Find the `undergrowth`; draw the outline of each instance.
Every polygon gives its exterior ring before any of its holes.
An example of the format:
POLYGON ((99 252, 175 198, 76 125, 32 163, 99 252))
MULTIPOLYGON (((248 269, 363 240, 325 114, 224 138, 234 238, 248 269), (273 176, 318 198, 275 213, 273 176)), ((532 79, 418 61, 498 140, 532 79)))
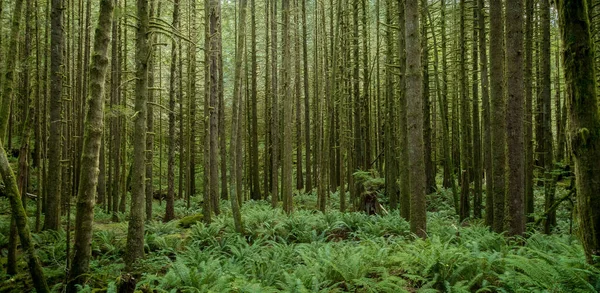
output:
MULTIPOLYGON (((451 203, 449 191, 443 190, 428 197, 428 239, 416 239, 409 233, 409 224, 394 211, 384 215, 371 216, 360 213, 342 213, 332 208, 325 214, 314 210, 314 195, 296 195, 296 210, 289 216, 265 202, 246 201, 242 209, 244 234, 235 234, 228 202, 222 202, 222 213, 210 224, 198 223, 184 229, 176 220, 164 224, 159 217, 163 207, 157 205, 155 212, 157 217, 146 224, 145 248, 146 258, 138 264, 138 289, 144 292, 597 292, 600 288, 599 270, 586 264, 581 245, 574 236, 568 234, 567 224, 560 222, 555 235, 543 235, 532 229, 525 238, 512 241, 499 234, 491 232, 479 219, 459 224, 451 203)), ((96 208, 96 222, 92 246, 93 256, 89 281, 81 292, 115 292, 124 267, 122 257, 124 253, 127 228, 126 215, 121 215, 118 223, 110 222, 111 216, 96 208)), ((64 280, 66 252, 66 232, 34 233, 34 239, 53 290, 60 291, 64 280)), ((6 280, 0 287, 0 291, 17 292, 32 290, 24 261, 19 261, 20 275, 10 277, 0 272, 0 280, 6 280)), ((0 244, 4 249, 8 240, 8 215, 0 215, 0 244)), ((178 204, 177 215, 181 217, 201 213, 199 201, 188 210, 182 202, 178 204)), ((6 201, 0 201, 0 211, 6 211, 6 201)), ((330 202, 337 204, 338 195, 333 193, 330 202)), ((2 264, 6 261, 6 251, 2 249, 2 264)), ((569 215, 568 211, 559 211, 559 215, 569 215)))

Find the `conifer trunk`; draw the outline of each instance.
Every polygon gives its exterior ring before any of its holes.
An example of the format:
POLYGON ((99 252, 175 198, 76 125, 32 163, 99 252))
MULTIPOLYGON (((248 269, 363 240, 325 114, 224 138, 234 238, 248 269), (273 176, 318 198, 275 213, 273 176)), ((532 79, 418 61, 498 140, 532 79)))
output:
POLYGON ((493 225, 493 230, 499 233, 504 231, 505 180, 506 148, 506 103, 504 95, 504 56, 503 41, 503 23, 502 0, 490 0, 490 44, 495 44, 490 47, 490 109, 490 122, 492 165, 492 192, 494 208, 493 209, 494 220, 493 225))
POLYGON ((523 16, 522 12, 523 0, 506 0, 506 30, 507 94, 506 123, 507 153, 507 172, 506 209, 506 228, 509 236, 522 235, 525 231, 524 204, 525 157, 523 123, 524 117, 524 93, 523 70, 523 16))
POLYGON ((419 29, 419 5, 418 1, 405 1, 406 25, 405 29, 406 41, 406 72, 407 114, 408 158, 411 200, 410 203, 410 220, 411 232, 422 238, 426 238, 426 202, 425 195, 426 183, 424 161, 423 125, 422 96, 421 55, 419 29))
POLYGON ((135 262, 144 257, 144 212, 145 180, 146 120, 147 116, 148 70, 149 49, 148 42, 149 19, 148 6, 148 0, 137 0, 137 15, 138 19, 136 41, 136 78, 135 101, 134 110, 136 114, 133 120, 134 128, 133 147, 132 187, 131 198, 130 219, 128 227, 127 244, 125 258, 125 262, 127 270, 131 271, 135 262))
POLYGON ((104 98, 105 80, 109 62, 108 55, 108 50, 111 39, 110 32, 112 26, 114 5, 112 0, 101 0, 100 5, 100 10, 98 24, 96 28, 94 47, 90 68, 90 83, 89 98, 86 97, 89 109, 86 117, 82 150, 80 176, 77 204, 74 249, 74 254, 67 287, 67 292, 76 292, 75 284, 84 284, 87 279, 91 257, 91 246, 93 229, 95 197, 98 183, 100 156, 104 123, 104 98))
POLYGON ((578 216, 580 229, 580 235, 588 263, 599 267, 600 245, 600 165, 598 161, 600 157, 600 120, 594 68, 594 49, 591 43, 590 26, 586 5, 587 1, 559 0, 558 5, 562 41, 564 47, 563 58, 567 89, 566 102, 568 115, 570 119, 568 132, 575 168, 578 216))

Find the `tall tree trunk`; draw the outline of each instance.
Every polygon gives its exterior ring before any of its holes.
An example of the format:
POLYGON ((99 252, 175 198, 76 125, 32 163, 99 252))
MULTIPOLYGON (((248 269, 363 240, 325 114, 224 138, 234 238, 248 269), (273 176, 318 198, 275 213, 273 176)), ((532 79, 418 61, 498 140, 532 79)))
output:
POLYGON ((465 20, 466 16, 465 7, 465 0, 460 0, 460 37, 460 54, 459 70, 460 90, 461 95, 460 102, 460 150, 461 162, 460 179, 461 185, 460 206, 459 213, 461 222, 470 216, 470 171, 472 167, 471 162, 471 155, 469 152, 469 130, 472 126, 470 117, 468 92, 467 87, 466 58, 466 47, 465 20))
POLYGON ((264 62, 265 70, 265 101, 264 124, 265 132, 263 177, 264 199, 267 199, 271 189, 270 183, 272 182, 272 166, 271 161, 272 159, 271 154, 272 146, 271 142, 272 133, 270 128, 271 126, 271 111, 272 113, 271 104, 272 95, 271 88, 271 58, 270 54, 271 50, 270 31, 271 33, 270 24, 270 17, 272 10, 270 6, 271 1, 267 0, 265 4, 265 64, 264 62))
MULTIPOLYGON (((207 17, 206 22, 208 29, 206 52, 208 61, 206 65, 208 70, 207 79, 207 90, 209 97, 208 109, 210 113, 209 146, 209 172, 210 176, 209 181, 210 186, 208 200, 209 204, 205 203, 205 208, 211 208, 203 212, 205 214, 205 220, 210 221, 210 213, 218 209, 213 205, 218 204, 218 193, 219 189, 218 174, 218 164, 219 146, 218 142, 219 136, 219 127, 224 127, 224 125, 219 126, 220 109, 223 105, 219 102, 220 80, 220 71, 222 68, 220 63, 221 55, 220 37, 221 29, 221 11, 220 2, 215 0, 207 0, 206 12, 207 17)), ((222 187, 227 189, 227 186, 222 187)))
POLYGON ((405 33, 406 37, 406 65, 407 121, 408 135, 409 170, 411 198, 410 211, 410 220, 411 232, 422 238, 426 238, 426 201, 425 197, 426 187, 426 183, 424 163, 423 122, 423 113, 421 64, 421 55, 419 29, 419 5, 418 1, 406 1, 405 5, 406 21, 405 33))
MULTIPOLYGON (((391 66, 385 66, 385 107, 386 111, 385 120, 384 143, 385 165, 385 180, 386 184, 385 191, 390 200, 390 209, 398 209, 399 193, 399 187, 397 183, 398 175, 398 158, 396 145, 398 140, 396 123, 396 103, 393 80, 394 76, 391 66)), ((384 59, 384 64, 392 64, 394 48, 393 35, 392 30, 386 26, 386 51, 384 59)), ((393 0, 386 0, 386 23, 391 26, 394 11, 392 8, 393 0)), ((407 208, 402 216, 407 220, 410 212, 407 208)))
POLYGON ((423 103, 424 131, 423 135, 424 143, 424 158, 426 178, 426 193, 429 194, 436 191, 435 175, 435 166, 432 157, 433 153, 432 142, 431 113, 431 101, 429 81, 429 58, 428 37, 427 22, 428 4, 426 0, 421 0, 421 33, 422 37, 421 41, 422 53, 423 90, 423 103))
POLYGON ((290 8, 289 0, 282 0, 282 45, 283 49, 282 60, 282 72, 283 92, 284 96, 282 108, 283 125, 282 146, 281 158, 282 164, 282 192, 283 208, 286 213, 291 213, 292 209, 292 197, 293 193, 292 184, 292 173, 293 169, 292 162, 292 133, 293 113, 292 115, 293 97, 291 83, 291 64, 290 41, 291 37, 289 36, 290 24, 290 8))
POLYGON ((150 51, 147 38, 148 38, 149 22, 148 0, 137 0, 137 14, 138 20, 136 40, 136 76, 135 103, 134 110, 136 114, 133 122, 134 126, 133 147, 132 190, 131 197, 130 220, 128 226, 127 244, 125 258, 125 263, 128 270, 131 271, 135 262, 144 257, 144 212, 145 180, 145 166, 147 102, 148 90, 148 82, 147 78, 148 72, 148 62, 150 51))
POLYGON ((235 63, 234 82, 234 97, 232 111, 232 126, 230 150, 231 163, 230 167, 232 171, 231 182, 232 180, 231 188, 232 190, 230 198, 236 232, 241 233, 243 229, 241 219, 239 198, 241 193, 242 180, 240 171, 238 167, 241 162, 237 162, 240 158, 237 154, 242 143, 241 126, 242 96, 244 93, 244 71, 241 69, 245 61, 245 45, 247 0, 241 0, 240 7, 239 22, 237 32, 237 43, 235 63))
MULTIPOLYGON (((474 200, 473 204, 474 216, 476 218, 482 218, 482 177, 483 171, 482 167, 481 138, 480 124, 479 107, 480 102, 478 90, 480 81, 478 81, 477 77, 479 69, 478 64, 478 56, 480 53, 478 50, 478 43, 482 39, 477 37, 479 32, 483 33, 483 29, 478 28, 478 19, 481 17, 476 3, 472 4, 473 14, 473 24, 472 65, 472 90, 473 94, 472 101, 472 146, 473 151, 472 155, 473 161, 473 170, 474 178, 472 178, 474 185, 473 196, 474 200)), ((482 49, 485 50, 485 45, 482 49)))
POLYGON ((598 162, 600 155, 600 121, 594 69, 594 49, 591 43, 590 26, 585 1, 558 0, 559 21, 564 49, 563 58, 567 89, 566 102, 568 114, 570 121, 568 130, 575 167, 578 215, 581 239, 588 263, 598 266, 600 253, 600 168, 598 162))
POLYGON ((507 63, 507 95, 508 99, 506 115, 507 147, 507 167, 508 169, 506 197, 506 223, 509 236, 522 235, 525 231, 524 202, 524 165, 524 134, 523 130, 524 108, 523 53, 523 16, 522 12, 523 0, 507 0, 506 5, 506 43, 507 53, 506 57, 507 63))
MULTIPOLYGON (((440 0, 441 12, 441 45, 442 67, 442 85, 441 96, 440 111, 442 123, 446 125, 443 129, 444 152, 449 153, 444 156, 443 177, 443 185, 446 189, 455 185, 452 181, 454 180, 454 167, 451 161, 453 160, 452 143, 452 139, 450 136, 448 92, 448 76, 447 47, 446 24, 446 0, 440 0)), ((454 194, 455 207, 457 211, 459 207, 458 197, 457 194, 454 194)))
POLYGON ((533 221, 534 203, 534 195, 533 191, 534 177, 533 126, 533 113, 532 109, 533 105, 533 95, 532 91, 533 77, 532 67, 533 63, 533 25, 534 5, 533 0, 525 0, 525 58, 524 62, 525 108, 525 155, 525 208, 526 218, 528 222, 533 221))
POLYGON ((49 170, 53 170, 48 175, 48 195, 46 213, 44 221, 44 230, 58 230, 60 226, 61 209, 60 205, 61 201, 61 152, 62 90, 62 79, 63 51, 64 35, 62 22, 63 16, 62 4, 60 0, 52 0, 51 7, 51 48, 50 113, 50 131, 48 139, 48 150, 49 170))
MULTIPOLYGON (((121 143, 120 134, 120 116, 110 117, 111 127, 110 131, 111 135, 111 146, 112 172, 112 184, 109 185, 110 189, 109 195, 111 199, 109 206, 109 210, 113 212, 112 220, 117 222, 118 202, 119 202, 118 198, 120 187, 121 162, 120 147, 121 143)), ((121 78, 120 69, 120 56, 119 49, 121 41, 120 37, 120 33, 118 29, 118 21, 114 21, 112 27, 112 33, 113 39, 111 51, 112 56, 111 57, 111 110, 115 110, 114 108, 118 107, 120 100, 120 91, 119 87, 121 78)))
POLYGON ((504 231, 505 180, 506 150, 506 101, 504 95, 504 49, 502 45, 504 40, 503 33, 504 29, 503 23, 502 0, 490 0, 490 44, 495 44, 490 47, 490 98, 491 102, 490 121, 490 129, 492 145, 491 151, 492 155, 492 192, 494 207, 494 215, 493 230, 499 233, 504 231))
POLYGON ((197 144, 196 139, 197 135, 196 124, 197 117, 196 113, 197 109, 197 100, 196 79, 197 71, 196 67, 197 59, 196 51, 197 33, 197 27, 196 4, 196 0, 191 0, 189 3, 189 12, 188 16, 189 30, 189 35, 190 41, 188 49, 188 81, 189 103, 189 108, 188 125, 190 133, 188 139, 188 175, 187 200, 187 206, 189 209, 191 205, 190 198, 196 195, 196 166, 197 144))
MULTIPOLYGON (((300 64, 301 60, 300 51, 301 53, 300 44, 300 14, 298 1, 294 1, 293 18, 293 23, 296 24, 293 30, 294 34, 294 89, 295 109, 294 109, 296 121, 296 189, 300 190, 304 188, 303 163, 303 150, 302 146, 303 142, 302 137, 302 114, 301 80, 301 68, 300 64)), ((308 130, 306 132, 308 135, 308 130)))
MULTIPOLYGON (((175 167, 175 119, 175 97, 177 90, 181 91, 183 89, 177 87, 177 82, 182 76, 178 76, 177 63, 177 44, 175 34, 172 35, 171 50, 170 79, 169 104, 169 134, 168 155, 167 178, 168 189, 167 191, 165 215, 163 220, 167 222, 174 219, 175 179, 174 169, 175 167)), ((180 5, 179 0, 175 0, 173 4, 172 26, 177 31, 179 27, 179 15, 180 5)), ((184 178, 180 177, 180 181, 184 178)))
POLYGON ((259 163, 258 138, 257 89, 257 69, 258 65, 257 60, 256 21, 256 0, 251 0, 251 78, 251 98, 250 105, 251 111, 250 120, 250 148, 249 152, 250 156, 250 179, 251 183, 250 198, 255 200, 259 200, 262 198, 259 181, 259 163))
POLYGON ((363 169, 368 171, 371 167, 371 158, 372 160, 371 151, 371 108, 371 74, 372 70, 369 66, 369 55, 371 54, 369 50, 370 47, 369 42, 369 24, 367 20, 369 13, 369 6, 367 6, 367 0, 361 0, 362 22, 362 44, 363 52, 362 56, 363 72, 363 84, 362 125, 363 138, 365 146, 364 163, 363 169))
POLYGON ((481 72, 481 86, 482 108, 483 132, 483 155, 485 174, 486 193, 485 210, 486 214, 485 221, 485 225, 492 226, 494 217, 493 214, 493 198, 492 158, 491 150, 492 146, 491 139, 490 105, 489 94, 488 67, 486 36, 485 21, 484 0, 477 0, 478 18, 478 23, 479 35, 478 33, 479 56, 481 72))
POLYGON ((86 283, 91 257, 91 250, 92 232, 94 213, 95 195, 98 182, 98 176, 99 160, 102 142, 102 136, 104 125, 104 98, 105 80, 108 67, 108 50, 111 39, 110 32, 112 26, 114 5, 112 0, 101 0, 100 5, 99 19, 96 29, 94 45, 94 51, 90 67, 90 96, 88 100, 89 109, 85 119, 84 139, 82 147, 81 166, 76 215, 74 254, 67 287, 67 292, 77 292, 75 285, 86 283))
POLYGON ((561 60, 560 56, 561 48, 560 42, 558 39, 558 33, 555 36, 556 45, 555 56, 555 79, 554 83, 555 91, 555 106, 556 114, 555 118, 556 128, 556 154, 555 158, 556 162, 562 162, 564 159, 565 146, 564 131, 564 126, 561 118, 563 115, 562 111, 562 107, 561 78, 560 79, 561 73, 560 71, 561 67, 561 60))
MULTIPOLYGON (((155 66, 157 58, 154 46, 158 40, 158 36, 155 35, 151 40, 150 46, 151 50, 150 57, 148 61, 148 103, 151 107, 148 107, 147 121, 146 153, 146 159, 145 174, 146 178, 145 195, 145 205, 146 221, 152 221, 152 207, 154 190, 153 183, 154 142, 156 135, 154 131, 154 108, 156 87, 155 86, 155 66)), ((156 3, 161 0, 152 0, 151 4, 150 13, 151 18, 160 17, 160 6, 156 3)))
MULTIPOLYGON (((406 79, 407 67, 408 50, 402 50, 402 48, 408 48, 407 41, 408 34, 405 28, 407 21, 404 6, 407 0, 398 0, 398 23, 399 31, 398 35, 399 67, 398 86, 399 90, 398 95, 398 106, 397 106, 399 118, 399 144, 397 149, 399 149, 399 159, 400 203, 400 216, 407 220, 411 220, 412 202, 411 195, 410 176, 409 172, 410 168, 408 128, 407 112, 409 108, 407 101, 408 87, 406 83, 406 79)), ((410 58, 417 58, 414 55, 410 58)), ((418 31, 413 34, 418 35, 418 31)), ((419 88, 423 85, 419 83, 419 88)), ((419 29, 418 25, 415 29, 419 29)), ((418 108, 422 111, 421 107, 418 108)))
POLYGON ((555 200, 555 185, 553 173, 554 166, 553 157, 553 140, 551 110, 552 106, 551 95, 551 75, 550 66, 551 62, 550 23, 550 5, 549 0, 540 0, 541 39, 540 54, 541 62, 540 66, 541 86, 539 95, 543 105, 543 119, 544 143, 543 147, 544 151, 544 183, 545 209, 548 210, 547 217, 544 223, 544 232, 549 235, 556 224, 556 214, 555 210, 550 210, 555 200))
POLYGON ((310 193, 313 188, 313 182, 312 178, 313 174, 311 161, 312 157, 310 129, 310 110, 309 101, 310 97, 309 92, 309 82, 308 59, 308 45, 307 47, 308 40, 307 31, 306 8, 306 0, 302 0, 302 31, 303 75, 304 99, 304 112, 305 134, 305 151, 306 179, 305 192, 310 193))
MULTIPOLYGON (((223 65, 222 46, 222 40, 221 23, 219 20, 218 33, 215 35, 218 51, 218 61, 217 65, 218 69, 218 74, 215 81, 217 87, 218 99, 218 139, 219 147, 218 145, 220 170, 221 174, 220 178, 221 182, 220 197, 222 199, 228 199, 229 186, 227 172, 227 159, 226 134, 226 128, 225 123, 226 119, 225 112, 224 91, 223 86, 223 73, 224 69, 223 65)), ((216 215, 220 214, 219 196, 212 197, 212 208, 216 215)), ((219 6, 219 19, 221 19, 220 4, 219 6)))
POLYGON ((271 201, 272 207, 277 207, 279 196, 279 116, 279 112, 278 97, 279 93, 278 88, 278 71, 277 64, 278 56, 277 51, 278 45, 277 40, 277 1, 273 0, 272 4, 271 25, 271 56, 272 60, 271 67, 271 75, 272 73, 271 82, 271 132, 271 148, 272 146, 271 157, 272 165, 271 170, 272 174, 271 179, 271 201))

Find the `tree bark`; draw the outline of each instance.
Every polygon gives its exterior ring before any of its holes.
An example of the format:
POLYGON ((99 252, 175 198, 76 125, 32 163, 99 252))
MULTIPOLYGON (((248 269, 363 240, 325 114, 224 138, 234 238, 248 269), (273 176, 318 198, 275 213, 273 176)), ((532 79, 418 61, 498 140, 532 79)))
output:
MULTIPOLYGON (((175 33, 172 36, 171 49, 170 80, 169 103, 169 135, 167 173, 167 181, 168 187, 166 199, 166 206, 165 215, 163 220, 167 222, 174 219, 175 179, 174 169, 175 167, 175 119, 175 96, 177 91, 183 90, 177 86, 177 81, 183 77, 178 76, 177 65, 177 53, 178 53, 175 33)), ((179 27, 179 16, 180 4, 179 0, 175 0, 173 4, 172 26, 177 31, 179 27)), ((183 178, 179 178, 180 182, 183 178)), ((184 130, 181 128, 180 132, 184 130)))
POLYGON ((105 80, 109 62, 108 53, 113 16, 114 5, 112 0, 101 0, 100 5, 99 19, 96 29, 93 54, 90 67, 90 95, 87 102, 89 106, 86 117, 81 160, 80 179, 78 189, 74 249, 74 255, 68 281, 67 292, 77 292, 75 285, 86 283, 91 257, 91 245, 93 228, 95 196, 98 183, 100 154, 102 142, 102 135, 104 127, 104 100, 105 80))
POLYGON ((465 7, 465 0, 460 0, 460 26, 459 30, 460 54, 459 71, 460 91, 461 95, 460 102, 460 144, 461 168, 460 173, 461 183, 460 206, 459 212, 460 220, 462 221, 470 217, 470 202, 471 198, 470 185, 471 180, 470 175, 470 171, 472 167, 471 162, 469 135, 469 131, 472 126, 470 117, 468 92, 467 87, 466 58, 466 47, 465 20, 466 16, 465 7))
POLYGON ((282 110, 283 124, 282 149, 281 155, 282 167, 282 192, 283 208, 286 213, 291 213, 292 209, 292 197, 293 193, 292 184, 292 173, 293 169, 292 162, 292 131, 293 115, 292 113, 293 99, 291 83, 291 67, 290 38, 289 33, 290 21, 289 17, 290 11, 290 7, 289 0, 282 0, 282 44, 283 48, 282 61, 282 72, 283 92, 284 96, 282 110))
POLYGON ((250 178, 251 182, 250 199, 259 200, 262 198, 259 180, 259 164, 258 137, 257 94, 257 69, 258 65, 257 60, 256 22, 256 0, 251 0, 251 78, 251 98, 250 105, 251 111, 250 120, 250 148, 249 152, 250 156, 250 178))
POLYGON ((134 120, 133 153, 132 184, 130 218, 128 229, 127 242, 125 258, 126 270, 131 271, 135 262, 144 257, 144 212, 145 180, 145 166, 147 102, 148 90, 148 69, 147 65, 150 53, 148 43, 149 18, 148 7, 148 0, 137 0, 137 14, 138 20, 136 40, 136 88, 134 112, 136 113, 134 120))
POLYGON ((493 231, 500 233, 504 230, 505 181, 506 149, 506 101, 504 95, 504 55, 503 40, 503 23, 502 0, 490 0, 490 44, 496 44, 490 47, 490 92, 491 108, 490 117, 492 165, 492 192, 494 207, 493 216, 494 214, 493 231))
POLYGON ((586 5, 587 1, 558 0, 558 7, 562 41, 564 47, 563 58, 567 89, 566 101, 568 115, 570 119, 568 130, 575 168, 578 215, 581 239, 588 263, 597 266, 600 254, 600 166, 598 162, 600 155, 600 121, 594 69, 594 49, 591 43, 590 26, 586 5))
POLYGON ((304 112, 305 134, 305 151, 306 179, 305 192, 309 193, 313 190, 312 169, 312 157, 310 129, 310 110, 309 101, 310 97, 309 92, 309 82, 308 59, 308 48, 307 44, 308 40, 307 31, 306 8, 306 0, 302 0, 302 42, 303 64, 303 75, 304 97, 304 112))
MULTIPOLYGON (((550 5, 549 0, 540 0, 540 15, 541 37, 540 54, 541 62, 540 66, 541 86, 539 94, 543 107, 542 116, 543 114, 543 131, 544 140, 543 144, 544 158, 544 185, 545 209, 549 209, 554 204, 555 198, 555 186, 554 177, 552 173, 554 168, 553 147, 552 119, 551 110, 552 106, 551 95, 551 72, 550 65, 551 61, 550 38, 550 5)), ((544 232, 549 235, 556 224, 556 212, 550 210, 544 223, 544 232)))
POLYGON ((411 202, 410 207, 410 220, 411 232, 422 238, 426 238, 426 202, 425 195, 426 189, 424 161, 423 124, 423 113, 421 64, 421 54, 419 37, 419 5, 418 1, 405 1, 406 27, 405 26, 406 43, 406 54, 407 58, 406 71, 407 115, 407 134, 409 142, 408 146, 411 202))
POLYGON ((48 193, 46 213, 44 221, 44 230, 58 230, 60 226, 61 209, 60 205, 61 201, 61 148, 62 104, 62 75, 64 35, 62 21, 63 17, 61 0, 52 0, 51 7, 51 57, 50 98, 50 131, 48 139, 48 154, 49 170, 53 170, 48 175, 48 193))
POLYGON ((534 211, 534 195, 533 191, 534 177, 533 124, 533 113, 532 109, 533 105, 533 95, 532 91, 533 75, 532 69, 533 51, 533 22, 534 8, 533 0, 525 0, 525 13, 526 17, 525 30, 525 55, 524 66, 525 98, 525 165, 525 212, 527 216, 527 221, 530 222, 534 220, 532 215, 534 211))
MULTIPOLYGON (((400 156, 399 163, 400 199, 400 216, 407 220, 411 219, 411 192, 409 168, 410 170, 409 145, 407 118, 408 105, 407 100, 408 88, 406 84, 407 63, 408 51, 401 48, 407 48, 407 34, 405 29, 406 23, 406 12, 404 6, 407 0, 398 0, 398 23, 399 31, 398 35, 399 67, 398 86, 399 90, 398 95, 399 123, 399 143, 398 147, 400 156)), ((416 58, 416 56, 411 56, 411 58, 416 58)), ((418 25, 415 29, 419 29, 418 25)), ((414 33, 418 35, 418 31, 414 33)))
POLYGON ((507 63, 507 96, 508 100, 506 112, 507 152, 507 166, 508 170, 507 174, 506 207, 506 227, 509 236, 522 235, 525 231, 524 202, 524 173, 525 160, 524 151, 524 134, 523 130, 524 110, 523 53, 523 16, 522 12, 523 0, 506 0, 506 43, 507 53, 506 57, 507 63))
POLYGON ((238 27, 237 32, 237 43, 235 63, 234 82, 234 91, 232 113, 232 127, 230 148, 231 152, 230 156, 231 160, 230 168, 233 172, 231 188, 232 192, 230 198, 236 232, 241 233, 243 229, 241 219, 239 198, 241 193, 242 180, 238 168, 240 162, 238 162, 239 157, 238 155, 239 145, 242 144, 240 132, 242 128, 241 125, 242 97, 244 90, 244 71, 241 69, 245 61, 245 45, 247 0, 241 0, 240 5, 240 10, 238 27))
MULTIPOLYGON (((478 42, 483 39, 477 37, 480 32, 483 34, 483 29, 478 27, 479 23, 480 14, 476 3, 472 4, 473 14, 473 32, 472 55, 472 133, 472 146, 473 151, 472 155, 473 173, 474 177, 472 179, 474 183, 473 198, 473 207, 474 217, 480 219, 482 216, 482 179, 483 171, 482 166, 481 139, 479 105, 480 104, 478 91, 480 82, 477 77, 479 69, 478 62, 478 56, 480 53, 478 49, 478 42)), ((485 50, 485 44, 481 50, 485 50)))
POLYGON ((271 144, 271 164, 272 162, 271 170, 272 174, 271 179, 271 203, 272 207, 276 207, 278 205, 279 193, 279 135, 279 112, 278 97, 279 93, 278 88, 278 71, 277 64, 278 56, 277 51, 278 47, 277 42, 277 1, 273 0, 272 4, 271 25, 271 62, 271 75, 272 73, 271 82, 271 144))

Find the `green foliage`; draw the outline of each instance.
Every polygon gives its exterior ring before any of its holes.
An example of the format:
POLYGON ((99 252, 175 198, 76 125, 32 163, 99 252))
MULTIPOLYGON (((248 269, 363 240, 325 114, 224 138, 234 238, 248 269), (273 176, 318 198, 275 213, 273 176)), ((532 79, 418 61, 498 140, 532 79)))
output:
MULTIPOLYGON (((181 224, 200 212, 200 200, 192 199, 192 208, 184 210, 185 203, 177 202, 182 210, 178 215, 192 215, 177 222, 148 221, 145 227, 146 258, 139 263, 138 289, 146 292, 270 292, 598 292, 600 271, 586 264, 581 245, 561 227, 556 229, 564 234, 548 236, 534 231, 518 242, 508 241, 503 235, 492 232, 478 220, 472 220, 465 226, 460 225, 451 205, 451 192, 443 189, 428 196, 428 240, 414 239, 409 232, 409 225, 394 209, 385 215, 370 216, 363 213, 342 213, 332 207, 324 214, 314 210, 314 195, 298 195, 295 202, 303 202, 306 209, 299 208, 289 216, 279 209, 272 209, 266 201, 247 201, 242 208, 244 235, 235 233, 228 202, 222 202, 222 212, 210 225, 197 221, 181 224)), ((127 223, 123 221, 116 223, 109 221, 112 216, 96 208, 96 221, 92 245, 93 257, 90 267, 90 281, 81 288, 82 292, 116 292, 116 283, 124 268, 122 260, 126 245, 127 223)), ((61 291, 66 254, 66 232, 60 231, 34 234, 35 243, 54 289, 61 291)), ((0 220, 0 243, 7 242, 9 218, 4 216, 0 220)), ((570 214, 563 209, 558 209, 559 227, 564 226, 564 216, 570 214)), ((16 281, 7 290, 20 290, 28 282, 16 281)), ((163 214, 159 206, 156 210, 156 220, 163 214)), ((0 201, 0 211, 7 210, 0 201)), ((332 201, 338 194, 332 193, 332 201)))

